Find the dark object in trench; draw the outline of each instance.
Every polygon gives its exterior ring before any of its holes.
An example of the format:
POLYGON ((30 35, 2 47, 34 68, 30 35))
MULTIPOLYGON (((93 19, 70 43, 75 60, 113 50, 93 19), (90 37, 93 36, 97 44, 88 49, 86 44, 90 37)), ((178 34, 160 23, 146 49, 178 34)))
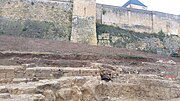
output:
POLYGON ((111 75, 107 74, 100 74, 101 78, 101 80, 103 80, 107 82, 111 81, 111 75))
POLYGON ((179 57, 178 53, 173 53, 170 55, 171 57, 180 58, 180 55, 179 57))

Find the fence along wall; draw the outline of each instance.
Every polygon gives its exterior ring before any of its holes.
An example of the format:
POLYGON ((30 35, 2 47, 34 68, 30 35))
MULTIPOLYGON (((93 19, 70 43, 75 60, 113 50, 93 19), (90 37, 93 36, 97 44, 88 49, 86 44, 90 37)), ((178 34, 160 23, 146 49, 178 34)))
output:
POLYGON ((129 9, 120 7, 112 6, 107 5, 97 4, 97 10, 96 17, 97 17, 96 21, 99 23, 116 26, 126 29, 133 30, 137 32, 143 32, 152 33, 156 32, 156 33, 162 30, 164 32, 170 34, 180 35, 180 20, 179 16, 170 14, 163 13, 151 11, 142 10, 134 9, 129 9))

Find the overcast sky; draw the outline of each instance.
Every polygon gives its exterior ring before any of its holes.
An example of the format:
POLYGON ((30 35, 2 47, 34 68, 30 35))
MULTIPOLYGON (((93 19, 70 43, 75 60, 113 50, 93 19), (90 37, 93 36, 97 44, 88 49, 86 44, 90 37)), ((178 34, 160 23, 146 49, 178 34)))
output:
MULTIPOLYGON (((148 6, 148 10, 158 11, 168 13, 179 15, 180 15, 180 0, 138 0, 140 1, 147 6, 148 6)), ((98 3, 110 5, 121 6, 127 2, 129 0, 96 0, 97 2, 98 3)))

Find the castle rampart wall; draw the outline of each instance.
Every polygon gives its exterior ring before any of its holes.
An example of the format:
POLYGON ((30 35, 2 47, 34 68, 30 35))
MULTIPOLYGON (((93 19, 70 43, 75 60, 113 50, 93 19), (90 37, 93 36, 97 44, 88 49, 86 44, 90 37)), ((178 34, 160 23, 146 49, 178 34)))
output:
POLYGON ((92 45, 96 45, 97 44, 96 29, 96 0, 74 0, 73 12, 72 23, 72 31, 71 40, 72 42, 81 43, 87 43, 92 45))
POLYGON ((158 12, 152 11, 142 10, 136 9, 122 8, 124 7, 111 6, 107 5, 97 4, 97 10, 96 17, 97 17, 96 21, 99 23, 110 25, 117 26, 121 28, 132 30, 138 32, 156 33, 162 30, 164 32, 168 34, 171 34, 180 35, 180 21, 179 16, 165 13, 158 12))
POLYGON ((11 35, 28 37, 41 38, 45 38, 50 39, 67 41, 70 37, 72 27, 72 20, 71 22, 72 16, 72 9, 73 5, 72 0, 60 0, 56 1, 42 0, 1 0, 0 3, 0 34, 4 34, 11 35))
POLYGON ((35 38, 43 38, 57 40, 65 41, 69 41, 81 43, 93 44, 97 44, 96 31, 96 0, 0 0, 0 34, 28 37, 35 38))
POLYGON ((96 4, 96 0, 0 0, 0 34, 28 37, 39 38, 53 39, 54 40, 69 41, 81 43, 93 44, 97 44, 96 29, 96 22, 109 25, 117 26, 121 28, 132 30, 139 32, 143 32, 152 33, 162 31, 169 34, 173 34, 180 35, 180 16, 169 14, 158 12, 143 10, 133 9, 129 9, 120 7, 96 4))

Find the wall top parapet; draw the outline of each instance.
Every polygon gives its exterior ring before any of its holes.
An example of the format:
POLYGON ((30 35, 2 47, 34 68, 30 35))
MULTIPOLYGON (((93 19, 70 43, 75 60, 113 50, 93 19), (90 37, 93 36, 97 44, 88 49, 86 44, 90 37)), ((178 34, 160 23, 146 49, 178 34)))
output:
POLYGON ((156 11, 145 10, 139 9, 126 8, 118 6, 107 5, 103 4, 98 4, 96 5, 100 7, 112 9, 114 12, 119 11, 130 11, 140 13, 147 14, 151 14, 162 17, 167 17, 173 19, 180 20, 180 15, 176 15, 162 12, 156 11))

